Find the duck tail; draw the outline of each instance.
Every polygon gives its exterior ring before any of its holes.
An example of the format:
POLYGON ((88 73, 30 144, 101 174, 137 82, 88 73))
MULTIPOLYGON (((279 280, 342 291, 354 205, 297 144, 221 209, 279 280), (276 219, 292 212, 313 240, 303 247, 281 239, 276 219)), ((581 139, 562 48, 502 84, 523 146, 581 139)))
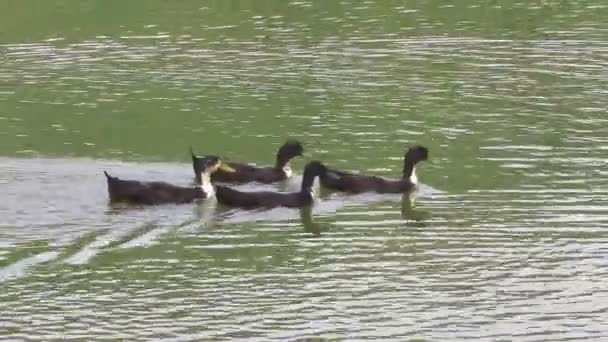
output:
POLYGON ((190 152, 192 160, 193 163, 196 164, 199 158, 194 152, 192 147, 190 144, 190 152))
POLYGON ((191 145, 190 146, 190 150, 192 161, 193 170, 198 182, 200 182, 199 180, 200 174, 199 159, 195 154, 191 145))
POLYGON ((117 179, 116 177, 112 177, 108 172, 104 170, 104 173, 108 182, 112 182, 116 180, 117 179))

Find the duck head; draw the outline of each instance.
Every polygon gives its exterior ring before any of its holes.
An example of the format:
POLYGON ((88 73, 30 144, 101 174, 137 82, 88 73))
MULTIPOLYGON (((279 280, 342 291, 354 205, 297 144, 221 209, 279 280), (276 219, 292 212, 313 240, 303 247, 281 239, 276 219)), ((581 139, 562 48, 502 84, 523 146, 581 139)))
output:
POLYGON ((409 148, 404 157, 403 179, 409 179, 410 183, 417 184, 418 180, 415 170, 415 166, 418 162, 428 160, 428 155, 429 153, 427 148, 421 145, 417 145, 409 148))
POLYGON ((287 166, 288 167, 289 161, 294 158, 303 155, 304 150, 302 145, 299 141, 295 140, 289 140, 281 146, 277 152, 276 159, 276 168, 282 169, 287 166))
POLYGON ((194 162, 194 166, 196 174, 196 179, 198 184, 204 185, 206 183, 210 183, 210 175, 218 170, 221 170, 227 172, 235 172, 235 170, 227 164, 223 163, 220 157, 211 155, 197 158, 194 162))
POLYGON ((308 162, 305 166, 303 174, 301 190, 307 192, 311 192, 315 177, 317 177, 324 174, 327 170, 324 164, 316 160, 308 162))

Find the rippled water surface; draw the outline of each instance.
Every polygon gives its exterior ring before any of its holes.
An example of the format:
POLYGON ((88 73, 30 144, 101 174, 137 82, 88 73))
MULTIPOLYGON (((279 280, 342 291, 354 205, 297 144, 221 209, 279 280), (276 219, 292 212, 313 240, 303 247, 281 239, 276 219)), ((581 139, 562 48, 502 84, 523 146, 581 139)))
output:
MULTIPOLYGON (((541 341, 608 339, 608 233, 608 6, 602 1, 512 1, 507 3, 464 0, 455 5, 434 1, 338 2, 272 1, 115 3, 104 1, 39 3, 30 0, 13 3, 0 13, 0 294, 0 336, 11 339, 219 339, 294 340, 316 337, 331 339, 541 341), (178 206, 118 207, 109 206, 103 169, 122 178, 161 180, 184 185, 192 182, 188 145, 201 153, 219 153, 230 159, 272 164, 277 148, 288 136, 304 141, 307 155, 335 167, 397 177, 405 147, 416 143, 428 146, 432 157, 417 169, 422 185, 413 196, 346 195, 319 190, 314 208, 241 211, 222 207, 213 201, 178 206)), ((271 186, 251 184, 239 188, 285 191, 299 188, 300 175, 289 181, 271 186)), ((294 167, 300 173, 305 160, 296 160, 294 167)))

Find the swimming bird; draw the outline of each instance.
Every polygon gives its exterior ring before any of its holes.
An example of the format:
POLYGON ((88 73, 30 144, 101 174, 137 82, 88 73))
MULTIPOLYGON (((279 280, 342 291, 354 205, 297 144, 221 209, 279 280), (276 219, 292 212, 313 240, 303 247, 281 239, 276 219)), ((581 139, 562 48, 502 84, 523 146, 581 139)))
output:
MULTIPOLYGON (((236 172, 225 172, 221 170, 211 175, 213 181, 236 183, 258 182, 267 184, 287 179, 292 176, 293 172, 290 165, 290 161, 295 157, 302 156, 303 152, 303 147, 301 143, 295 140, 288 140, 281 146, 277 152, 274 166, 257 166, 244 163, 232 162, 225 162, 236 172)), ((191 153, 196 182, 200 184, 200 173, 197 166, 197 161, 202 157, 197 157, 194 153, 191 146, 191 153)))
POLYGON ((315 177, 323 174, 326 170, 325 166, 319 161, 311 161, 305 165, 300 191, 296 192, 284 193, 266 191, 246 192, 236 190, 226 186, 216 185, 216 198, 219 203, 227 206, 244 208, 248 209, 257 208, 290 207, 294 208, 307 206, 313 203, 313 185, 315 177))
POLYGON ((328 168, 320 177, 320 183, 323 187, 335 190, 352 193, 374 192, 379 193, 400 193, 411 192, 416 187, 418 180, 415 170, 415 167, 418 162, 428 159, 428 149, 423 146, 414 146, 409 148, 404 157, 404 161, 403 174, 401 179, 388 179, 381 177, 356 174, 342 171, 335 170, 328 168))
POLYGON ((204 199, 213 196, 215 191, 210 179, 210 175, 220 169, 230 172, 231 168, 221 162, 220 158, 216 156, 208 156, 198 161, 201 182, 199 186, 191 187, 184 187, 157 181, 148 182, 132 180, 124 180, 111 176, 104 170, 106 176, 109 196, 111 202, 126 202, 134 204, 144 204, 187 203, 200 199, 204 199))

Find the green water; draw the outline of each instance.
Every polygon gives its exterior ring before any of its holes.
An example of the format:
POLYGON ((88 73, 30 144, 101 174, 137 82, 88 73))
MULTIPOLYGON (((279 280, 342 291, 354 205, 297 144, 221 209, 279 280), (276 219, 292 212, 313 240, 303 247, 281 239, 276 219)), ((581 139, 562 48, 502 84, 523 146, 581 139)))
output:
MULTIPOLYGON (((317 337, 332 339, 523 340, 605 339, 608 335, 608 294, 605 289, 608 233, 607 155, 608 151, 608 6, 602 1, 326 1, 21 1, 6 1, 0 14, 0 308, 0 336, 12 339, 226 339, 293 340, 317 337), (278 146, 289 137, 303 141, 308 155, 334 167, 396 177, 405 147, 421 143, 430 149, 432 158, 417 169, 422 184, 413 204, 397 196, 327 194, 322 191, 312 210, 239 211, 223 208, 215 203, 123 209, 108 207, 103 169, 125 178, 163 180, 182 185, 192 181, 188 145, 201 153, 218 153, 232 160, 271 164, 278 146)), ((280 185, 241 185, 241 189, 297 189, 301 176, 280 185)), ((299 172, 306 159, 299 159, 294 166, 299 172)))

